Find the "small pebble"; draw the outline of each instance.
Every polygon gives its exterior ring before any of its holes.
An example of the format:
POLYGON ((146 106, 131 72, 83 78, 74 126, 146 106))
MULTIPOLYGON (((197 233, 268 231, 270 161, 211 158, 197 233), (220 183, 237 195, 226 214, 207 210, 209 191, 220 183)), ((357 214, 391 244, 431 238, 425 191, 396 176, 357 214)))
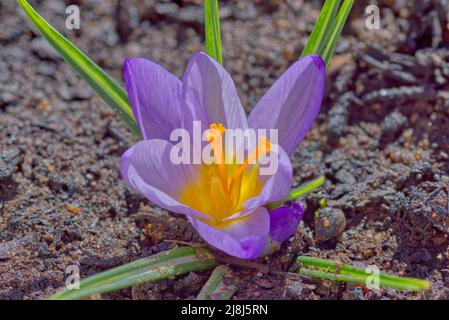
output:
POLYGON ((407 122, 407 118, 398 111, 395 111, 391 113, 386 117, 382 127, 382 139, 384 142, 388 142, 394 140, 399 133, 403 130, 407 122))
POLYGON ((315 237, 318 241, 322 241, 329 240, 339 235, 345 229, 346 225, 346 221, 345 216, 342 210, 337 208, 328 207, 320 210, 318 215, 315 219, 315 237))

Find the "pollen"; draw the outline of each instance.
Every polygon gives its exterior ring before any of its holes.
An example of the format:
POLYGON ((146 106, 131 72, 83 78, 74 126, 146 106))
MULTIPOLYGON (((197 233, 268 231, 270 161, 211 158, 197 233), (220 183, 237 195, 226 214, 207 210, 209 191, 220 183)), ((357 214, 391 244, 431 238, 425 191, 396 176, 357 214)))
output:
POLYGON ((210 126, 210 128, 207 133, 207 137, 210 143, 211 143, 217 138, 224 136, 225 132, 226 129, 222 123, 212 123, 210 126))

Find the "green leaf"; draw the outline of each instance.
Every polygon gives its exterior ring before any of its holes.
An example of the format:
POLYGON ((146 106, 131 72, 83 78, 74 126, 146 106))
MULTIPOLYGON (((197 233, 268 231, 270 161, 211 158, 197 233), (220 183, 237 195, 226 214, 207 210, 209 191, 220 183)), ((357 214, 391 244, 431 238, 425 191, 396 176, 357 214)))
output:
POLYGON ((104 293, 129 287, 142 282, 159 280, 173 277, 181 274, 213 268, 217 264, 213 255, 206 249, 186 247, 180 247, 129 263, 95 275, 80 281, 80 289, 67 289, 57 293, 49 297, 50 300, 68 300, 79 299, 90 296, 94 294, 104 293))
MULTIPOLYGON (((299 256, 295 261, 302 264, 301 268, 296 272, 305 276, 316 279, 325 279, 334 281, 338 281, 359 283, 364 285, 376 275, 372 273, 367 269, 361 268, 353 266, 340 264, 330 260, 323 259, 305 256, 299 256)), ((386 274, 386 273, 379 272, 379 286, 394 288, 392 289, 419 291, 426 290, 430 287, 430 283, 428 281, 417 279, 386 274)))
POLYGON ((230 268, 224 265, 219 265, 221 266, 216 267, 208 280, 201 290, 196 299, 199 300, 229 300, 233 296, 237 289, 236 280, 230 268))
POLYGON ((287 200, 293 200, 299 197, 312 192, 323 185, 325 182, 325 176, 321 176, 316 179, 306 183, 296 188, 292 189, 289 193, 287 197, 287 200))
POLYGON ((310 193, 314 191, 320 187, 325 183, 325 176, 321 176, 314 180, 313 180, 291 190, 287 196, 282 200, 281 201, 273 202, 267 205, 268 209, 273 209, 280 206, 285 202, 294 200, 302 196, 310 193))
POLYGON ((337 43, 352 7, 355 0, 345 0, 342 5, 328 38, 326 40, 326 45, 321 55, 323 59, 326 63, 327 66, 331 59, 335 49, 337 43))
POLYGON ((136 135, 139 135, 139 129, 133 115, 131 106, 129 104, 127 94, 124 89, 111 78, 97 65, 91 60, 80 50, 57 31, 49 24, 30 6, 26 0, 18 0, 19 4, 30 21, 36 28, 64 59, 68 63, 71 65, 94 90, 122 119, 136 135))
POLYGON ((301 57, 311 54, 315 53, 319 54, 325 46, 326 40, 330 33, 330 27, 332 27, 334 21, 338 11, 341 0, 326 0, 326 1, 321 11, 318 19, 311 34, 303 51, 301 57))
POLYGON ((353 6, 354 0, 343 0, 343 3, 339 9, 341 0, 326 0, 316 24, 300 57, 310 54, 317 54, 321 56, 328 66, 332 57, 337 43, 347 19, 349 13, 353 6))
POLYGON ((222 65, 222 52, 221 41, 220 22, 219 13, 218 0, 205 0, 204 3, 205 25, 205 31, 206 53, 217 61, 222 65))

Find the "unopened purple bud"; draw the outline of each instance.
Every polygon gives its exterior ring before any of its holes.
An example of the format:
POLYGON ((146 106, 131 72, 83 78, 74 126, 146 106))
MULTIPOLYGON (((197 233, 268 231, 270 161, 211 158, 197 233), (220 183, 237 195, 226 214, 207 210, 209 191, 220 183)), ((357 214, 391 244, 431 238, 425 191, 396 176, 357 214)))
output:
POLYGON ((270 233, 272 240, 281 243, 286 240, 295 233, 304 215, 304 208, 302 204, 298 202, 289 202, 269 212, 270 218, 270 233))

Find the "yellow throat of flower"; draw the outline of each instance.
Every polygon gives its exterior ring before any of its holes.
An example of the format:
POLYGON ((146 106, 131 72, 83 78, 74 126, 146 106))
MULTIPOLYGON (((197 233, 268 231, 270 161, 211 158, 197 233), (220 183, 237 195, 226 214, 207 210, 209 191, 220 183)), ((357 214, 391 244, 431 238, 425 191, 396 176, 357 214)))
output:
POLYGON ((257 146, 241 164, 237 164, 235 160, 230 163, 225 163, 225 150, 223 147, 223 139, 226 129, 222 124, 213 123, 207 133, 207 137, 212 148, 215 160, 213 164, 201 164, 198 176, 196 180, 189 183, 183 188, 178 200, 182 203, 198 211, 206 214, 211 217, 213 221, 204 221, 215 226, 226 224, 222 221, 243 209, 243 205, 247 200, 256 196, 260 193, 264 184, 264 180, 259 174, 259 166, 256 161, 261 156, 269 153, 271 146, 269 141, 266 137, 262 137, 259 141, 257 146))

